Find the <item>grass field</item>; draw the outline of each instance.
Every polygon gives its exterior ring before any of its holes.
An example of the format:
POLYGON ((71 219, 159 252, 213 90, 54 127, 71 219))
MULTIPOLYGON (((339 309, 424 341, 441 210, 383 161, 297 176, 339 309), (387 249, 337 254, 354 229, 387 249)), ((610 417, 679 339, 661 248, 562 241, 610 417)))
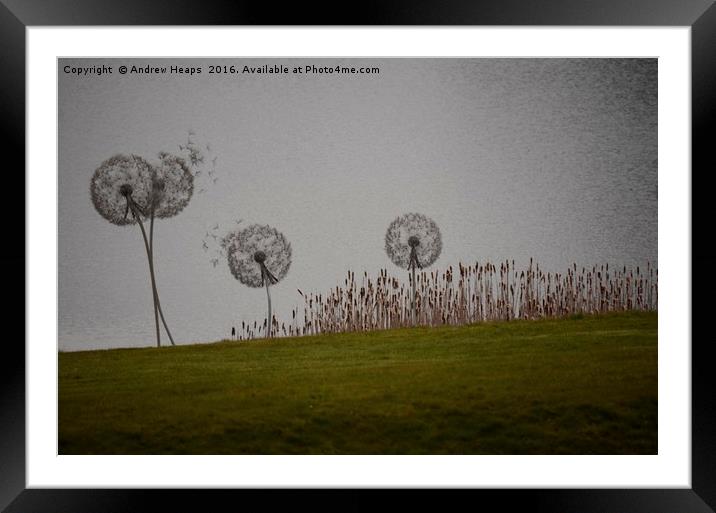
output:
POLYGON ((655 454, 657 450, 657 314, 637 312, 561 320, 519 321, 458 327, 422 328, 265 341, 229 342, 163 348, 106 350, 59 354, 59 454, 455 454, 655 454))

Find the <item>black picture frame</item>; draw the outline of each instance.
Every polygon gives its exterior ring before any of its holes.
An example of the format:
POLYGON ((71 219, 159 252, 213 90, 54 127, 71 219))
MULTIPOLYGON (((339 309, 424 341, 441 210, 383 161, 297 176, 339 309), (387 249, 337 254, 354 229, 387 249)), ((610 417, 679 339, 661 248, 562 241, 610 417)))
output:
MULTIPOLYGON (((25 263, 25 226, 18 221, 25 212, 25 139, 25 28, 34 26, 185 25, 454 25, 691 26, 692 105, 692 270, 707 269, 716 259, 708 241, 711 215, 707 208, 716 163, 710 137, 716 120, 716 7, 712 0, 544 0, 537 2, 502 0, 475 2, 467 0, 382 2, 364 1, 345 13, 299 3, 281 9, 272 3, 207 0, 200 2, 185 0, 0 0, 0 123, 6 165, 1 205, 6 245, 0 256, 5 286, 4 327, 19 326, 25 311, 25 263)), ((448 499, 483 506, 489 502, 504 510, 604 512, 713 512, 716 507, 716 380, 708 354, 713 338, 694 329, 704 325, 715 301, 708 291, 692 285, 692 489, 546 489, 456 490, 448 496, 425 491, 347 490, 338 491, 296 490, 137 490, 26 489, 25 438, 25 323, 17 336, 7 335, 0 357, 0 509, 9 513, 29 512, 200 511, 235 510, 251 502, 270 508, 286 504, 354 511, 397 500, 406 508, 408 502, 444 510, 448 499)), ((48 248, 48 258, 55 258, 53 248, 48 248)))

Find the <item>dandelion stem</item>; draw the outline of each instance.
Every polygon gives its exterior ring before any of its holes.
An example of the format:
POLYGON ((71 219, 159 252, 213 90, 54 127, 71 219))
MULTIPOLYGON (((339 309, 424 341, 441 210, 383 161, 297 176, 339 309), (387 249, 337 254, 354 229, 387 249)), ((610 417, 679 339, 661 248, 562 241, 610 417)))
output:
POLYGON ((268 321, 267 325, 266 338, 271 338, 272 328, 272 309, 271 305, 270 286, 270 282, 266 277, 264 280, 266 289, 268 305, 268 321))
POLYGON ((415 264, 412 267, 412 302, 411 306, 412 314, 412 325, 415 326, 416 324, 416 283, 415 264))
MULTIPOLYGON (((163 325, 172 345, 176 345, 173 338, 166 321, 162 310, 160 302, 157 288, 155 283, 156 303, 156 308, 158 311, 163 325)), ((154 216, 154 212, 152 211, 150 223, 150 235, 149 244, 150 256, 153 269, 153 234, 154 216)))
POLYGON ((135 204, 130 195, 126 194, 127 210, 131 209, 132 215, 137 221, 140 227, 148 259, 150 271, 150 281, 152 289, 153 303, 153 308, 155 321, 156 339, 157 347, 161 347, 161 342, 157 311, 157 293, 154 279, 150 245, 147 240, 145 229, 141 220, 139 209, 135 204))
MULTIPOLYGON (((152 286, 153 296, 153 305, 155 324, 157 340, 157 347, 160 347, 160 336, 159 321, 157 293, 155 284, 153 282, 152 286)), ((150 260, 150 264, 153 259, 153 244, 154 222, 154 209, 152 208, 151 219, 150 224, 149 247, 149 252, 148 257, 150 260)))
MULTIPOLYGON (((130 204, 133 214, 137 220, 142 234, 149 263, 150 277, 153 295, 157 309, 159 313, 172 345, 175 345, 173 338, 168 328, 164 318, 157 290, 154 270, 152 249, 150 246, 144 226, 137 208, 133 201, 130 204)), ((157 346, 160 347, 159 329, 157 323, 157 346)))

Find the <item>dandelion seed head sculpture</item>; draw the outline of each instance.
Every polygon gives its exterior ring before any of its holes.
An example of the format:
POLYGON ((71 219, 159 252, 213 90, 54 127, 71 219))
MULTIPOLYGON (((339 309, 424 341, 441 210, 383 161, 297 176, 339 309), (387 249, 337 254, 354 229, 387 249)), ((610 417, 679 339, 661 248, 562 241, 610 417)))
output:
POLYGON ((135 217, 130 210, 130 202, 134 202, 140 212, 145 213, 145 207, 149 205, 152 196, 153 184, 152 178, 153 174, 152 167, 146 160, 139 156, 118 154, 106 160, 95 170, 90 183, 90 194, 93 205, 99 214, 110 223, 117 225, 131 225, 137 222, 135 217))
MULTIPOLYGON (((188 153, 187 157, 161 152, 154 166, 139 156, 118 154, 103 162, 95 171, 90 181, 90 197, 95 208, 102 217, 116 225, 137 224, 140 229, 149 266, 157 347, 161 345, 159 322, 160 318, 172 345, 176 345, 163 314, 154 271, 154 250, 155 218, 169 218, 178 214, 187 206, 193 195, 195 178, 201 174, 205 158, 204 150, 194 140, 195 133, 190 130, 186 145, 179 145, 179 151, 188 153), (149 228, 144 228, 146 220, 149 228)), ((216 182, 215 174, 217 157, 213 157, 209 174, 212 178, 212 184, 216 182)), ((210 146, 207 142, 205 150, 210 151, 210 146)), ((204 240, 203 247, 207 250, 208 246, 204 240)))
POLYGON ((153 183, 152 194, 154 205, 154 215, 158 218, 170 218, 181 212, 190 201, 194 190, 194 177, 183 158, 162 151, 159 155, 159 163, 153 167, 153 183))
POLYGON ((290 267, 292 253, 290 244, 282 233, 269 226, 255 224, 235 232, 229 233, 221 243, 226 248, 229 266, 234 277, 242 283, 253 288, 263 287, 268 279, 270 284, 275 284, 286 276, 290 267))
POLYGON ((408 213, 395 219, 388 227, 385 238, 385 250, 391 260, 396 266, 407 269, 416 268, 425 268, 433 264, 439 258, 442 248, 441 233, 436 223, 431 219, 421 214, 415 213, 408 213))

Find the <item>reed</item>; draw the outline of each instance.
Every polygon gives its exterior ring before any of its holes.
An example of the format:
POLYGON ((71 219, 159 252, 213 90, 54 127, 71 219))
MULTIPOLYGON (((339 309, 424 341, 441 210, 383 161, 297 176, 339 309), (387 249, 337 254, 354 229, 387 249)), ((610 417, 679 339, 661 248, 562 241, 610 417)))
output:
MULTIPOLYGON (((607 264, 588 268, 572 265, 563 273, 544 272, 531 258, 529 266, 521 269, 508 260, 496 264, 489 262, 451 266, 443 270, 422 271, 415 273, 415 282, 410 274, 407 284, 383 268, 375 278, 365 272, 357 278, 355 272, 349 270, 342 284, 324 293, 306 293, 298 290, 304 304, 292 310, 290 319, 283 321, 272 315, 270 332, 275 336, 296 336, 389 329, 414 326, 460 325, 491 321, 509 321, 515 319, 565 318, 574 315, 589 315, 620 311, 656 311, 658 306, 658 270, 648 263, 646 268, 611 267, 607 264), (413 317, 412 297, 413 284, 416 290, 415 313, 413 317)), ((242 323, 238 339, 243 340, 266 336, 268 321, 265 317, 262 322, 242 323)))

